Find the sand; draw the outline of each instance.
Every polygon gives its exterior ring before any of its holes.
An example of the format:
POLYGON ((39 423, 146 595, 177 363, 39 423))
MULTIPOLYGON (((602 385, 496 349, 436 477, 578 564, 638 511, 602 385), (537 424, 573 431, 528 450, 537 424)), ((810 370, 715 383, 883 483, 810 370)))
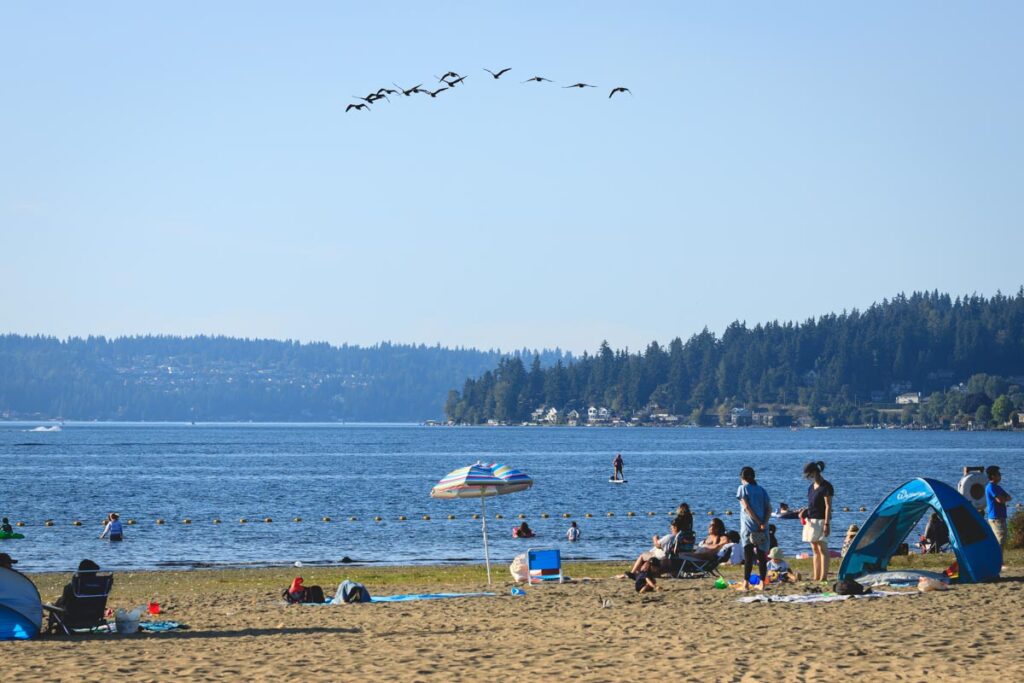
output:
MULTIPOLYGON (((365 580, 372 593, 385 594, 433 589, 470 591, 486 589, 478 569, 372 572, 345 569, 153 572, 118 575, 111 606, 134 606, 156 597, 167 611, 162 617, 188 623, 189 631, 158 634, 73 636, 0 643, 2 681, 190 681, 289 680, 316 681, 639 680, 764 681, 869 680, 874 681, 1015 680, 1024 673, 1018 657, 1024 646, 1019 626, 1024 620, 1024 567, 1012 566, 1000 583, 957 586, 949 592, 818 605, 739 604, 734 590, 716 590, 711 580, 661 580, 662 591, 649 595, 635 595, 631 583, 604 577, 590 582, 526 588, 527 597, 511 597, 504 569, 494 587, 498 597, 409 603, 321 607, 285 606, 279 595, 295 572, 330 588, 347 575, 365 580)), ((46 575, 34 577, 45 598, 56 594, 65 577, 46 575)), ((610 566, 575 567, 574 574, 609 575, 610 566)))

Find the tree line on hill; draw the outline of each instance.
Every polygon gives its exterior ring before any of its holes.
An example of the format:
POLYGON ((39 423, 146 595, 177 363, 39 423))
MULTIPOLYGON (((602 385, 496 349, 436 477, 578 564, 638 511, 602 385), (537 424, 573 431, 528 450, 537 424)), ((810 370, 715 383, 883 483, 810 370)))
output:
POLYGON ((108 339, 101 336, 61 340, 51 336, 0 335, 0 417, 31 419, 58 418, 88 420, 418 421, 442 417, 446 391, 466 378, 481 373, 507 357, 536 356, 545 364, 572 358, 560 350, 502 352, 435 346, 383 343, 368 347, 220 337, 137 336, 108 339))
POLYGON ((461 391, 450 391, 445 408, 449 420, 465 424, 525 422, 538 407, 583 411, 592 406, 607 406, 613 414, 627 418, 657 406, 674 414, 694 417, 738 405, 801 406, 816 425, 843 425, 888 420, 887 411, 933 421, 978 416, 983 403, 991 414, 993 407, 1022 409, 1018 378, 1024 375, 1024 286, 1014 295, 952 297, 935 291, 900 295, 862 310, 825 315, 800 323, 730 324, 720 337, 706 329, 684 341, 678 337, 665 346, 653 342, 642 352, 615 351, 604 341, 596 354, 546 366, 537 357, 527 369, 522 357, 501 359, 494 368, 466 381, 461 391), (898 393, 919 392, 932 400, 906 407, 894 405, 898 393), (995 395, 976 385, 993 380, 995 395))

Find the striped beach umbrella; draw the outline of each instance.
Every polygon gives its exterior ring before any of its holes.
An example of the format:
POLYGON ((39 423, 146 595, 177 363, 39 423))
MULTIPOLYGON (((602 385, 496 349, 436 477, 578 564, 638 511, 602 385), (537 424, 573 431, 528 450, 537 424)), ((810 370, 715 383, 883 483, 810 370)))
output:
POLYGON ((486 498, 518 492, 530 488, 533 483, 532 478, 520 471, 506 465, 497 463, 487 464, 479 462, 456 470, 444 477, 431 491, 431 497, 445 499, 468 498, 480 498, 482 510, 481 518, 486 570, 489 584, 491 580, 486 522, 486 498))

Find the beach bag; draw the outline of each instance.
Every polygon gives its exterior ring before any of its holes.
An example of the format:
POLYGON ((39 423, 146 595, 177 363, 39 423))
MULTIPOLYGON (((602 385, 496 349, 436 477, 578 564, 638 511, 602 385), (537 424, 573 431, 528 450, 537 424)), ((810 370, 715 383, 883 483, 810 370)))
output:
POLYGON ((871 588, 866 588, 858 582, 852 579, 844 579, 834 583, 833 587, 833 591, 839 595, 852 595, 850 596, 860 595, 871 592, 871 588))
POLYGON ((509 567, 513 580, 519 583, 528 581, 529 577, 529 572, 526 553, 522 553, 514 557, 509 567))
POLYGON ((371 599, 370 593, 362 584, 347 580, 339 586, 339 592, 343 603, 369 603, 371 599))
POLYGON ((768 544, 769 540, 767 532, 759 530, 758 531, 754 531, 749 534, 749 540, 751 544, 759 548, 760 548, 768 544))

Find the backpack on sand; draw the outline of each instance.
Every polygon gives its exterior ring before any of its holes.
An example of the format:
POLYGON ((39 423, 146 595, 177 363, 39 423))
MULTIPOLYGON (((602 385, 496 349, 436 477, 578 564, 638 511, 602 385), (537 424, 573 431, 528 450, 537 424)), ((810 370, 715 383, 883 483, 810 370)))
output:
POLYGON ((861 584, 855 580, 851 579, 843 579, 845 580, 836 581, 833 586, 833 591, 839 595, 847 595, 854 596, 872 592, 870 588, 866 588, 861 584))

